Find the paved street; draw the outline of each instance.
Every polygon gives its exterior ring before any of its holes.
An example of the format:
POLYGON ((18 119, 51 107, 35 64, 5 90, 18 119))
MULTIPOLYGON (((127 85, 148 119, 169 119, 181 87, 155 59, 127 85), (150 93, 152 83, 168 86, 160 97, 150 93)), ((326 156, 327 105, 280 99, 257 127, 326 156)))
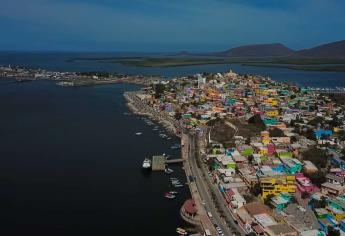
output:
POLYGON ((242 231, 234 222, 232 217, 229 211, 226 206, 223 198, 215 187, 212 183, 210 183, 209 179, 203 176, 202 171, 204 171, 204 174, 207 175, 207 171, 203 168, 202 163, 200 163, 201 170, 198 166, 196 158, 197 158, 197 139, 195 134, 189 134, 189 153, 188 158, 189 156, 190 167, 194 175, 196 184, 198 188, 199 193, 201 197, 204 201, 207 209, 212 214, 213 218, 213 222, 217 224, 223 231, 225 235, 244 235, 244 233, 238 233, 242 231), (224 218, 222 218, 218 211, 215 207, 215 204, 211 197, 211 193, 210 191, 214 192, 215 196, 216 196, 215 200, 223 213, 224 218), (230 229, 226 224, 226 221, 230 222, 232 226, 230 229))

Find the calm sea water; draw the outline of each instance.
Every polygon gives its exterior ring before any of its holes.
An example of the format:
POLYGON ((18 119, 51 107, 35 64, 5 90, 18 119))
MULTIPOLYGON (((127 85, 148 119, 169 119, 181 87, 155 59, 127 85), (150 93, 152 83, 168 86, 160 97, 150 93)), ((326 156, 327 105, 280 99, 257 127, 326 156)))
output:
POLYGON ((9 64, 48 69, 58 71, 93 71, 97 70, 122 73, 127 74, 156 75, 161 75, 171 77, 185 75, 189 75, 202 72, 224 72, 231 69, 238 73, 243 73, 258 74, 268 76, 277 81, 287 81, 296 83, 302 86, 325 87, 345 87, 345 72, 320 72, 300 71, 281 68, 255 67, 243 66, 239 64, 200 65, 196 66, 173 67, 167 68, 152 68, 124 66, 120 64, 103 63, 92 61, 84 61, 68 62, 68 59, 75 58, 86 58, 130 56, 145 56, 145 54, 127 53, 30 53, 0 52, 0 64, 5 65, 9 64))
MULTIPOLYGON (((189 194, 186 187, 179 189, 180 193, 176 199, 170 200, 163 198, 164 193, 169 190, 169 176, 163 173, 144 174, 141 168, 143 159, 152 155, 166 153, 178 157, 180 151, 169 148, 178 141, 176 137, 171 141, 163 140, 138 116, 123 114, 128 111, 122 95, 125 90, 134 90, 136 86, 117 85, 76 88, 64 88, 47 81, 24 83, 16 83, 12 80, 0 79, 0 106, 1 112, 0 121, 0 173, 1 185, 0 198, 1 220, 0 235, 114 235, 176 235, 175 229, 182 224, 179 215, 179 209, 189 194), (135 136, 134 132, 143 132, 142 136, 135 136)), ((180 177, 185 182, 184 174, 180 166, 172 166, 175 171, 172 175, 180 177)))

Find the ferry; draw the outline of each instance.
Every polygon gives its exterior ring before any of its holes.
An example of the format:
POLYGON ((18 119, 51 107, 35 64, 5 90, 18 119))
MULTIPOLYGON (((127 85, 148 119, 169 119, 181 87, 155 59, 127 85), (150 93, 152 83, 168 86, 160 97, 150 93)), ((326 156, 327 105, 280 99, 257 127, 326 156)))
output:
POLYGON ((143 162, 142 168, 143 167, 145 169, 147 169, 151 167, 151 160, 147 158, 145 158, 143 162))

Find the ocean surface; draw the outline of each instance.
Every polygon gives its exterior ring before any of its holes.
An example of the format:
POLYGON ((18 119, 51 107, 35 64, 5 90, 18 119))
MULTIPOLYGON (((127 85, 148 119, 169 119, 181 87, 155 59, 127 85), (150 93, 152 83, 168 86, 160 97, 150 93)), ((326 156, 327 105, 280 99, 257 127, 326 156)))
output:
MULTIPOLYGON (((231 69, 237 73, 259 74, 264 76, 268 76, 277 81, 286 81, 293 82, 301 86, 306 86, 330 88, 339 87, 345 87, 345 72, 323 72, 301 71, 282 68, 257 67, 247 66, 243 66, 240 64, 220 64, 188 66, 160 68, 126 66, 119 64, 84 60, 80 61, 68 62, 73 58, 96 58, 146 56, 151 54, 127 53, 54 53, 50 52, 44 53, 40 52, 34 53, 4 52, 0 52, 0 65, 18 65, 57 71, 104 71, 121 73, 125 74, 156 75, 162 75, 168 77, 172 77, 184 75, 190 75, 203 72, 225 72, 231 69)), ((151 56, 157 56, 156 54, 151 56)))
MULTIPOLYGON (((144 173, 141 168, 144 157, 165 153, 179 158, 179 150, 169 148, 180 141, 176 138, 164 140, 138 116, 125 114, 128 110, 122 95, 124 91, 137 89, 137 86, 119 85, 73 88, 60 87, 49 81, 18 83, 8 79, 0 79, 0 107, 1 111, 0 122, 0 178, 1 182, 0 201, 0 235, 34 235, 38 236, 71 235, 175 235, 176 227, 184 225, 179 216, 179 210, 184 201, 190 196, 187 187, 178 188, 179 193, 176 199, 170 200, 163 197, 165 192, 173 189, 169 187, 169 176, 164 173, 144 173), (136 136, 134 132, 143 132, 142 136, 136 136)), ((184 173, 180 166, 172 166, 172 176, 180 178, 182 183, 186 182, 184 173)))
MULTIPOLYGON (((0 79, 0 180, 1 185, 0 198, 0 235, 21 235, 28 234, 53 236, 58 235, 176 235, 175 228, 184 224, 179 217, 179 210, 185 199, 190 198, 187 187, 179 189, 180 193, 176 199, 170 200, 163 198, 164 193, 172 188, 169 185, 169 176, 163 173, 148 174, 142 171, 141 165, 144 158, 157 154, 167 153, 179 158, 179 151, 170 148, 179 139, 163 140, 139 116, 126 114, 128 110, 123 97, 123 91, 139 89, 135 86, 125 85, 111 85, 90 87, 68 88, 56 86, 53 82, 45 81, 18 83, 8 79, 0 79), (133 134, 137 132, 144 132, 140 137, 133 134)), ((303 86, 324 87, 345 87, 345 73, 333 72, 307 72, 276 68, 242 66, 237 64, 207 65, 166 68, 125 67, 119 64, 101 63, 90 61, 67 62, 70 58, 81 57, 93 57, 136 56, 132 54, 88 54, 66 53, 15 53, 0 53, 0 64, 5 65, 9 64, 58 71, 94 71, 98 70, 130 74, 157 74, 171 77, 206 72, 222 72, 232 69, 236 72, 266 75, 278 81, 291 81, 303 86)), ((180 166, 173 166, 174 171, 173 176, 185 181, 184 173, 180 166)))

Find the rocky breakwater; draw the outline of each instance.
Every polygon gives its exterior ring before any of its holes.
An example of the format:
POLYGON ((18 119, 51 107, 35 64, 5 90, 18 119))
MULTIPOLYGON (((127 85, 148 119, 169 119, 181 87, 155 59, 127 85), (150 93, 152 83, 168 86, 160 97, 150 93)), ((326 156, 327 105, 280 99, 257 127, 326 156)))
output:
POLYGON ((168 131, 174 134, 175 135, 179 136, 179 123, 172 117, 167 113, 163 111, 157 110, 153 107, 149 105, 146 101, 140 98, 140 94, 142 94, 141 92, 137 91, 133 92, 126 92, 125 91, 124 96, 127 102, 127 105, 131 111, 135 114, 146 116, 150 118, 150 119, 159 123, 168 131))

